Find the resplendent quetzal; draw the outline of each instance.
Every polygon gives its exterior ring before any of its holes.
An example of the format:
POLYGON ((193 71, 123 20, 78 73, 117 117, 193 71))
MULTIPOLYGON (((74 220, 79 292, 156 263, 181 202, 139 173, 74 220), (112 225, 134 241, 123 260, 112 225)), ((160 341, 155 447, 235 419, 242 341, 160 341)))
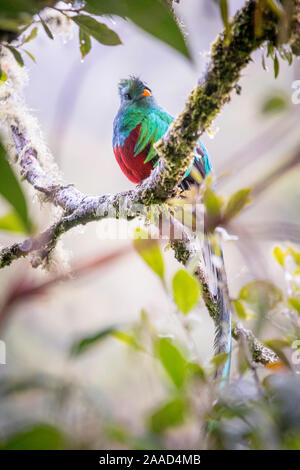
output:
MULTIPOLYGON (((119 92, 121 103, 119 110, 114 120, 113 131, 113 148, 116 159, 124 173, 131 182, 138 184, 148 177, 156 164, 157 158, 153 144, 163 136, 174 119, 156 103, 150 88, 137 77, 132 76, 127 79, 121 80, 119 84, 119 92)), ((226 352, 229 356, 226 362, 219 371, 220 378, 227 378, 230 370, 231 336, 231 325, 230 312, 226 304, 220 284, 224 278, 224 266, 218 268, 210 256, 213 252, 208 237, 204 245, 204 258, 206 265, 206 269, 213 273, 215 288, 211 293, 218 306, 218 318, 216 322, 216 333, 215 348, 217 354, 226 352)), ((203 144, 199 140, 198 145, 195 149, 195 155, 192 166, 186 173, 180 185, 185 191, 192 184, 197 184, 190 173, 193 164, 203 177, 212 171, 209 156, 203 144)))

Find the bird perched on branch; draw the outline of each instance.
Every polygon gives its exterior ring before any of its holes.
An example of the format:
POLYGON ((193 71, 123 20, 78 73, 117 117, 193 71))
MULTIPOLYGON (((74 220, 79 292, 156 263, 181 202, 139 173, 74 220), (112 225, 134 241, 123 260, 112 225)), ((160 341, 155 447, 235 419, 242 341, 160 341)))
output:
MULTIPOLYGON (((142 182, 145 178, 149 177, 158 160, 154 145, 165 133, 173 120, 172 116, 162 109, 156 102, 149 87, 138 78, 132 76, 127 79, 121 80, 119 84, 120 108, 114 120, 113 131, 113 148, 116 159, 121 169, 130 181, 137 184, 142 182)), ((207 273, 214 276, 216 287, 211 289, 211 295, 217 306, 217 314, 215 319, 216 327, 215 349, 217 354, 222 353, 228 353, 228 359, 220 368, 218 374, 223 379, 228 377, 230 369, 231 337, 231 329, 230 312, 227 306, 221 285, 224 280, 224 268, 222 252, 220 250, 222 263, 214 263, 214 256, 215 250, 212 246, 209 234, 206 234, 204 245, 204 259, 207 273)), ((192 167, 196 168, 203 178, 211 172, 211 165, 209 156, 202 142, 199 139, 191 166, 186 173, 180 185, 183 190, 189 189, 191 185, 196 184, 191 172, 192 167)))

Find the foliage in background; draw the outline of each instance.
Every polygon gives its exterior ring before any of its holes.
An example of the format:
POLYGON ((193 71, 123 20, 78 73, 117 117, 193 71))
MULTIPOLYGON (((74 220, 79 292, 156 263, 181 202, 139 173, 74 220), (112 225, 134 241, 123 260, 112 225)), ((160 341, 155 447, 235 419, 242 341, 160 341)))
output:
MULTIPOLYGON (((51 10, 46 10, 39 14, 42 7, 47 6, 63 14, 67 20, 76 23, 79 28, 79 40, 82 59, 86 56, 91 49, 91 37, 95 39, 102 44, 112 46, 121 44, 121 40, 115 32, 105 24, 99 21, 97 17, 114 15, 130 20, 145 31, 169 45, 189 59, 192 59, 182 32, 173 14, 166 4, 160 0, 144 0, 140 2, 136 0, 86 0, 86 2, 74 2, 74 7, 70 8, 70 3, 63 7, 54 7, 57 2, 37 0, 33 1, 18 0, 12 4, 11 0, 4 0, 0 6, 0 38, 2 45, 9 48, 20 65, 23 65, 23 45, 33 39, 37 33, 36 24, 41 24, 50 40, 54 38, 51 28, 51 10), (7 40, 20 35, 21 32, 25 34, 18 45, 8 45, 7 40), (48 23, 46 16, 50 14, 48 23)), ((55 21, 61 21, 58 16, 55 21)))
POLYGON ((13 211, 8 213, 0 218, 0 229, 2 229, 17 232, 30 233, 32 230, 32 224, 29 218, 27 206, 25 198, 19 183, 8 162, 5 149, 0 141, 0 193, 12 207, 13 211))
MULTIPOLYGON (((181 325, 186 339, 180 341, 158 331, 147 313, 143 309, 139 321, 132 325, 114 325, 75 340, 70 347, 71 357, 76 360, 102 345, 104 341, 118 341, 131 350, 138 360, 146 356, 152 359, 163 387, 165 398, 144 416, 144 433, 136 434, 134 430, 126 429, 112 418, 101 417, 103 429, 103 446, 110 442, 130 448, 141 449, 165 448, 171 432, 195 428, 200 417, 204 424, 202 432, 192 437, 193 448, 205 447, 205 428, 209 430, 209 448, 220 449, 300 449, 300 418, 296 412, 300 389, 299 378, 295 373, 299 368, 300 324, 300 286, 299 279, 300 253, 291 246, 286 248, 277 246, 274 250, 274 258, 284 270, 287 263, 292 274, 293 297, 286 297, 278 287, 266 280, 255 280, 243 286, 235 302, 237 313, 234 321, 254 324, 280 321, 281 335, 266 342, 280 357, 281 363, 272 368, 255 365, 250 359, 243 343, 237 343, 236 356, 239 374, 223 392, 216 404, 214 399, 218 386, 214 378, 218 365, 226 360, 226 355, 221 355, 205 365, 198 363, 197 348, 193 346, 191 317, 186 312, 191 312, 200 293, 199 284, 186 271, 180 270, 175 273, 170 287, 161 279, 166 295, 172 292, 177 310, 176 316, 182 319, 181 325), (176 283, 180 276, 184 277, 183 283, 176 283), (182 296, 182 285, 187 296, 182 296), (186 303, 186 299, 194 299, 186 303)), ((87 443, 46 423, 36 424, 23 425, 20 432, 2 439, 1 449, 21 448, 31 449, 90 448, 87 443)), ((17 400, 30 390, 37 390, 41 393, 51 393, 59 403, 62 391, 67 387, 74 391, 78 385, 74 383, 63 384, 61 378, 46 376, 0 382, 0 396, 6 400, 12 399, 17 400)), ((157 258, 164 264, 158 244, 153 251, 153 240, 147 249, 144 244, 142 251, 138 250, 141 257, 157 276, 157 258)), ((72 393, 67 392, 66 398, 72 408, 72 393)), ((84 390, 83 395, 90 392, 84 390)))

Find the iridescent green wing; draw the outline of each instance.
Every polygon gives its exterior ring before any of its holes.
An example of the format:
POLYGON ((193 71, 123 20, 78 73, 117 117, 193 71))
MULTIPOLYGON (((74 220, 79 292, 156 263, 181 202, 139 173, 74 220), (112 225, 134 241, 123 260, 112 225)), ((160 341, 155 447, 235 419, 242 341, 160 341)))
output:
POLYGON ((146 148, 150 143, 150 148, 144 163, 151 161, 155 157, 156 153, 153 144, 161 138, 165 133, 173 120, 172 116, 160 110, 154 109, 145 116, 142 121, 139 133, 139 137, 136 143, 134 150, 134 156, 136 156, 146 148))

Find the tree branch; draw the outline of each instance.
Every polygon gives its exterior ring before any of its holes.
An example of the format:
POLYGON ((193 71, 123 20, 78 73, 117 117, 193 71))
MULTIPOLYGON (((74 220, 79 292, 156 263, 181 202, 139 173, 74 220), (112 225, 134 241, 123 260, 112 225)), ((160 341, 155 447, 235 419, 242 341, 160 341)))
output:
MULTIPOLYGON (((170 159, 173 168, 185 161, 193 149, 200 135, 208 128, 215 117, 220 111, 224 104, 230 100, 230 94, 236 86, 242 70, 251 61, 251 53, 268 41, 275 45, 279 44, 280 40, 279 35, 280 19, 266 3, 262 8, 262 19, 263 29, 258 37, 255 31, 255 12, 257 4, 256 0, 249 0, 237 13, 231 23, 231 38, 229 44, 224 32, 220 35, 212 46, 211 53, 211 60, 206 72, 203 77, 187 99, 185 110, 177 118, 163 137, 156 145, 159 156, 170 159)), ((299 0, 289 0, 289 12, 293 26, 292 31, 287 32, 285 42, 295 41, 295 31, 300 34, 296 27, 300 27, 299 8, 299 0)))
POLYGON ((269 365, 279 363, 280 359, 276 353, 267 347, 256 338, 252 332, 253 331, 243 328, 240 324, 232 330, 232 335, 235 340, 240 341, 245 341, 251 355, 252 359, 255 363, 260 363, 264 365, 269 365))

